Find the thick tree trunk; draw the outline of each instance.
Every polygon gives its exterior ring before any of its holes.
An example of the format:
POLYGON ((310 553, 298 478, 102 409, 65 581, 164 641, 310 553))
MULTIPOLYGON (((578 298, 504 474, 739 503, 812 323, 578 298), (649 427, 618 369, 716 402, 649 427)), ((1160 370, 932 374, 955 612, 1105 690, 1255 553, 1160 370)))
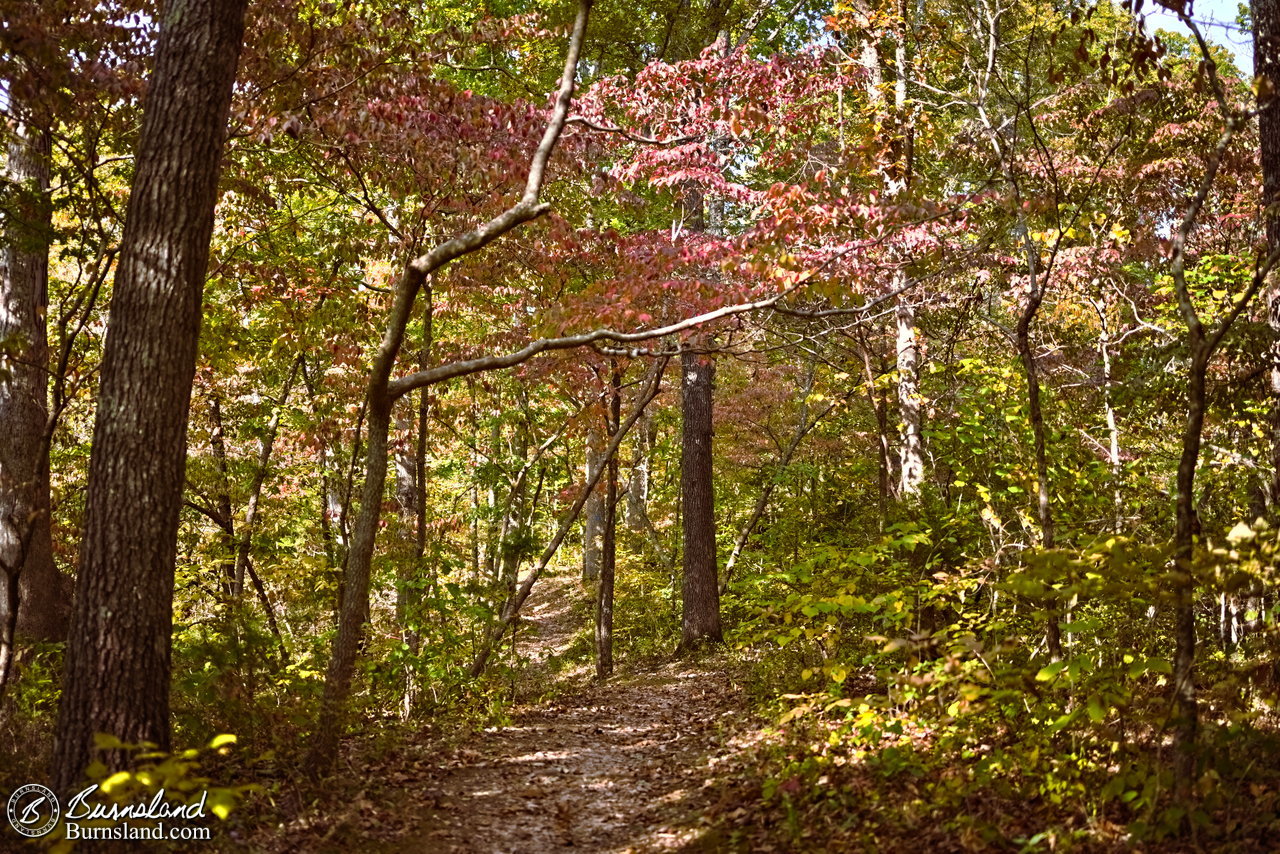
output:
POLYGON ((686 352, 681 357, 682 383, 682 438, 681 477, 683 538, 682 633, 681 650, 687 651, 705 642, 720 642, 722 638, 717 577, 712 452, 713 417, 712 413, 714 362, 710 356, 686 352))
POLYGON ((174 0, 166 8, 158 39, 112 301, 93 440, 80 571, 53 760, 54 782, 64 791, 78 783, 91 757, 95 732, 111 733, 127 742, 151 741, 165 748, 169 743, 169 678, 176 535, 184 481, 187 421, 219 171, 231 94, 243 33, 246 0, 174 0))
MULTIPOLYGON (((1267 78, 1271 84, 1269 92, 1259 99, 1259 134, 1263 187, 1262 200, 1268 247, 1273 250, 1280 245, 1280 0, 1253 0, 1251 5, 1254 28, 1254 74, 1267 78)), ((1280 274, 1273 271, 1267 281, 1264 296, 1271 335, 1270 358, 1270 380, 1271 482, 1269 498, 1271 513, 1275 515, 1280 504, 1280 274)))
MULTIPOLYGON (((49 198, 51 142, 47 132, 25 122, 14 129, 7 153, 7 180, 18 190, 12 208, 5 213, 6 228, 0 248, 0 344, 5 345, 0 360, 0 431, 6 439, 0 443, 0 574, 14 577, 16 584, 3 586, 15 596, 0 596, 0 687, 8 677, 15 633, 39 640, 58 640, 66 636, 69 596, 54 562, 50 519, 48 392, 49 351, 45 311, 47 306, 48 258, 52 210, 49 198)), ((10 111, 22 118, 27 105, 11 103, 10 111)))

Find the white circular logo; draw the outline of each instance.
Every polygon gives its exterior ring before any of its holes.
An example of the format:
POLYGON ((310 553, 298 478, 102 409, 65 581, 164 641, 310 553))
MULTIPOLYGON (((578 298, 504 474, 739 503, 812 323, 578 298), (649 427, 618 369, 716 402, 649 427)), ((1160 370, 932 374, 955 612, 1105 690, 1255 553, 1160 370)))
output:
POLYGON ((54 792, 45 786, 37 784, 26 784, 14 791, 8 801, 7 816, 10 823, 17 832, 25 836, 35 838, 47 834, 56 826, 60 813, 60 807, 54 792))

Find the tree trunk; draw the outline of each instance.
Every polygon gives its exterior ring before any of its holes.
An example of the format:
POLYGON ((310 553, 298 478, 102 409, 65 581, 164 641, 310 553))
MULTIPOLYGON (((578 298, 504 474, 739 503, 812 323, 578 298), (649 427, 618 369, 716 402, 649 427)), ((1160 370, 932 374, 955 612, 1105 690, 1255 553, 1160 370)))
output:
MULTIPOLYGON (((1267 78, 1271 85, 1269 93, 1259 99, 1259 123, 1260 155, 1263 178, 1262 200, 1268 247, 1271 252, 1280 244, 1280 0, 1253 0, 1251 5, 1254 28, 1254 74, 1267 78)), ((1275 515, 1280 504, 1280 274, 1273 271, 1267 281, 1264 296, 1271 335, 1270 356, 1270 380, 1271 482, 1269 498, 1271 513, 1275 515)))
MULTIPOLYGON (((588 496, 584 512, 582 581, 596 580, 600 574, 602 554, 602 541, 605 524, 605 499, 597 490, 588 496)), ((596 407, 593 403, 588 409, 589 413, 585 452, 586 480, 596 479, 603 462, 603 450, 605 443, 595 412, 596 407)))
MULTIPOLYGON (((411 558, 401 563, 398 575, 396 610, 402 641, 407 645, 410 656, 416 656, 420 652, 421 636, 417 626, 421 599, 416 586, 426 550, 427 530, 427 471, 426 466, 428 425, 431 412, 431 388, 427 387, 420 390, 416 412, 416 427, 411 469, 412 485, 397 483, 397 492, 401 504, 403 524, 412 526, 413 544, 411 558)), ((423 339, 419 354, 419 365, 423 370, 429 365, 434 341, 434 296, 431 284, 428 280, 423 287, 425 305, 423 339)), ((419 688, 413 665, 406 666, 404 694, 402 698, 402 717, 408 720, 416 704, 419 688)), ((402 469, 398 460, 397 465, 398 476, 402 469)))
MULTIPOLYGON (((921 407, 919 388, 919 355, 914 306, 906 296, 899 296, 895 313, 897 328, 897 351, 896 360, 900 417, 900 468, 899 497, 904 499, 918 495, 924 480, 924 470, 921 407)), ((895 291, 905 286, 905 277, 898 273, 894 280, 895 291)))
POLYGON ((633 531, 643 533, 649 529, 648 504, 652 447, 652 416, 647 412, 642 415, 637 426, 635 444, 635 456, 629 475, 627 493, 627 525, 633 531))
MULTIPOLYGON (((1041 533, 1041 547, 1046 550, 1054 548, 1056 543, 1048 470, 1046 437, 1038 369, 1031 339, 1031 329, 1043 300, 1045 283, 1038 265, 1039 249, 1032 241, 1025 219, 1020 216, 1019 227, 1025 247, 1030 283, 1029 296, 1016 328, 1016 347, 1026 375, 1029 422, 1032 431, 1034 460, 1037 482, 1037 512, 1041 533)), ((1051 591, 1046 622, 1046 643, 1051 660, 1057 661, 1062 658, 1061 632, 1058 617, 1058 608, 1051 591)))
POLYGON ((1102 394, 1104 413, 1108 434, 1108 460, 1112 479, 1113 505, 1112 529, 1116 534, 1121 532, 1124 516, 1123 498, 1121 488, 1122 463, 1120 453, 1120 437, 1114 405, 1114 385, 1111 353, 1112 339, 1104 299, 1098 298, 1092 301, 1100 319, 1098 346, 1102 370, 1102 394))
POLYGON ((1194 484, 1206 407, 1206 378, 1208 354, 1194 333, 1191 342, 1192 354, 1188 380, 1188 409, 1177 476, 1176 513, 1174 556, 1176 577, 1175 592, 1175 650, 1173 666, 1173 684, 1175 700, 1175 771, 1180 791, 1190 791, 1196 768, 1196 745, 1198 730, 1198 706, 1194 677, 1196 647, 1193 560, 1195 539, 1200 531, 1194 496, 1194 484))
POLYGON ((17 191, 13 208, 5 212, 7 226, 0 249, 0 388, 0 431, 6 439, 0 446, 0 574, 13 577, 17 584, 4 586, 15 595, 0 596, 0 688, 7 678, 16 633, 38 640, 59 640, 66 636, 69 595, 54 561, 50 519, 48 380, 49 349, 45 312, 47 306, 48 258, 52 210, 49 197, 51 147, 49 134, 27 116, 28 106, 14 100, 9 110, 26 121, 15 128, 7 151, 7 179, 17 191))
POLYGON ((53 759, 54 782, 64 791, 77 784, 92 756, 94 733, 106 732, 129 742, 149 741, 168 748, 170 655, 176 539, 184 480, 187 422, 219 170, 230 100, 243 35, 245 0, 175 0, 168 5, 160 27, 110 313, 90 465, 84 539, 53 759))
POLYGON ((368 438, 366 450, 365 475, 360 505, 343 575, 343 588, 338 617, 338 631, 334 641, 327 673, 319 723, 313 738, 308 764, 313 775, 322 775, 336 754, 342 716, 369 612, 369 585, 373 553, 388 465, 388 440, 393 402, 381 394, 370 394, 368 401, 368 438))
MULTIPOLYGON (((916 308, 906 290, 909 284, 906 272, 900 268, 892 277, 892 289, 898 293, 895 314, 897 333, 896 366, 897 370, 901 436, 899 498, 906 499, 918 496, 925 480, 920 383, 919 333, 916 327, 916 308)), ((912 123, 907 104, 907 81, 911 60, 908 40, 909 8, 905 0, 901 4, 894 54, 894 78, 893 131, 888 140, 889 157, 883 175, 887 196, 896 197, 906 191, 912 179, 912 123)), ((905 259, 901 251, 894 251, 894 258, 901 264, 905 259)))
POLYGON ((683 512, 683 598, 681 651, 687 651, 705 642, 720 642, 722 638, 717 577, 712 454, 714 361, 707 355, 686 352, 681 356, 682 382, 682 434, 681 485, 683 512))
MULTIPOLYGON (((596 678, 603 680, 613 674, 613 650, 612 646, 615 579, 616 573, 616 527, 618 496, 618 456, 614 452, 607 462, 606 487, 600 577, 597 599, 595 635, 596 643, 596 678)), ((612 372, 611 393, 607 413, 607 433, 611 442, 617 435, 620 428, 621 394, 621 375, 615 359, 612 372)))

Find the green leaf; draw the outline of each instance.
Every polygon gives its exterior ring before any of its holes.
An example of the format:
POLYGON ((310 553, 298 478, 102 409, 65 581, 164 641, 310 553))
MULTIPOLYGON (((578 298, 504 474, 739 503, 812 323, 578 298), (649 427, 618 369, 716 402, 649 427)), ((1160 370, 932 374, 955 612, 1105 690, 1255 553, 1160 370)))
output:
POLYGON ((1106 711, 1100 699, 1096 696, 1090 696, 1087 702, 1087 712, 1091 720, 1095 723, 1101 723, 1106 716, 1106 711))
POLYGON ((1067 661, 1061 660, 1052 663, 1040 669, 1035 678, 1038 681, 1048 681, 1052 679, 1067 667, 1067 661))

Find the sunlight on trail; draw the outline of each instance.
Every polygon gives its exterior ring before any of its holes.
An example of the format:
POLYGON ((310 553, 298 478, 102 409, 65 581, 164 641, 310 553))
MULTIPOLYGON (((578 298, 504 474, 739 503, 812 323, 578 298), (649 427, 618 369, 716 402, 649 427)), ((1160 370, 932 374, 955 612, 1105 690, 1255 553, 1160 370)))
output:
MULTIPOLYGON (((743 697, 726 673, 715 669, 697 670, 677 661, 652 671, 621 675, 605 685, 592 685, 572 695, 516 710, 511 726, 489 729, 445 757, 440 777, 431 784, 440 797, 403 850, 415 852, 544 852, 567 851, 638 852, 697 850, 698 818, 708 805, 712 789, 704 785, 716 756, 733 734, 721 731, 724 723, 749 721, 743 697)), ((523 654, 541 661, 565 648, 576 628, 569 612, 576 582, 554 579, 531 599, 528 623, 538 632, 525 634, 523 654)))

